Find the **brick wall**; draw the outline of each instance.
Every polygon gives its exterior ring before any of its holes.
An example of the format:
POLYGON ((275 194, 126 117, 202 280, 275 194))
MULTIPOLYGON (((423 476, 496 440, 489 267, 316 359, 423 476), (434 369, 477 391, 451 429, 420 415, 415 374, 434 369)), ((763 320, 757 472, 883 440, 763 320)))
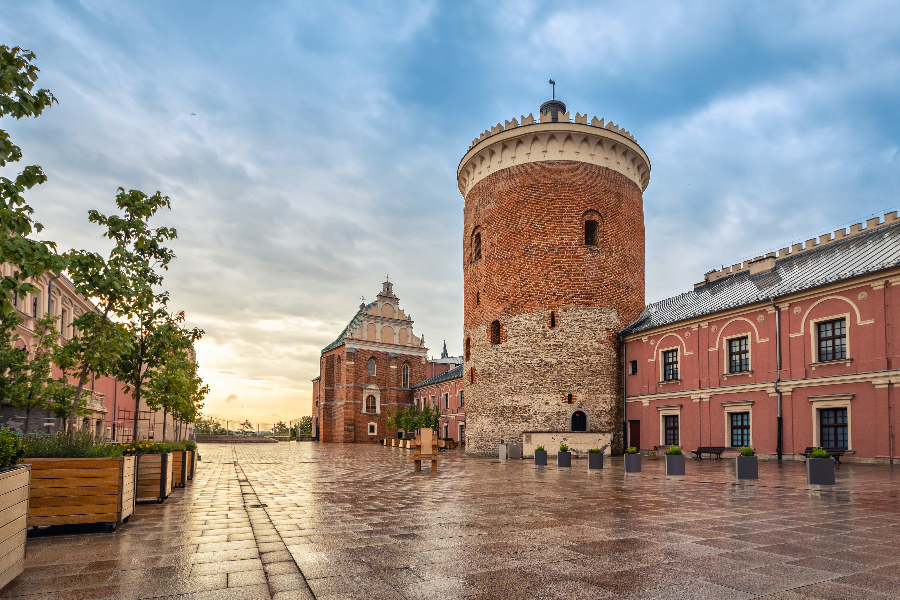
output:
POLYGON ((471 339, 471 353, 464 365, 467 423, 467 454, 493 456, 501 439, 519 442, 523 431, 568 431, 571 427, 571 415, 576 409, 587 413, 589 431, 617 431, 621 417, 621 372, 616 332, 639 315, 644 306, 644 234, 642 195, 637 185, 619 173, 603 167, 570 161, 527 163, 500 170, 475 185, 465 199, 464 238, 464 340, 471 339), (584 218, 591 210, 600 216, 597 246, 584 245, 584 218), (481 232, 481 259, 473 261, 473 231, 481 232), (500 344, 490 344, 491 322, 501 322, 500 344), (551 311, 555 315, 556 328, 550 328, 551 311), (471 379, 472 368, 476 370, 475 384, 471 379))

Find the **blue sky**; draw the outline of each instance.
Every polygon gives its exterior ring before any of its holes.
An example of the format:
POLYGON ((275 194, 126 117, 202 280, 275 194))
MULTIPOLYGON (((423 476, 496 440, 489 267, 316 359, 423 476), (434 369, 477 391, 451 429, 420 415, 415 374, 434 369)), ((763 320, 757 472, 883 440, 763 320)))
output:
POLYGON ((155 2, 35 0, 3 3, 0 43, 33 49, 41 72, 40 84, 55 93, 60 103, 38 119, 3 124, 24 151, 26 164, 42 164, 51 180, 29 196, 38 216, 61 247, 102 248, 96 229, 85 220, 88 208, 111 211, 117 186, 170 195, 174 209, 159 220, 178 227, 177 259, 165 281, 174 305, 208 333, 198 350, 203 376, 212 386, 207 412, 232 419, 293 419, 307 412, 320 350, 336 336, 356 310, 361 294, 372 300, 386 274, 435 355, 446 338, 451 353, 461 353, 462 289, 462 203, 454 173, 471 140, 493 124, 534 112, 549 95, 549 77, 570 110, 612 120, 631 131, 652 160, 651 182, 645 193, 648 302, 688 290, 707 271, 830 230, 900 204, 900 8, 889 2, 620 3, 602 2, 155 2))

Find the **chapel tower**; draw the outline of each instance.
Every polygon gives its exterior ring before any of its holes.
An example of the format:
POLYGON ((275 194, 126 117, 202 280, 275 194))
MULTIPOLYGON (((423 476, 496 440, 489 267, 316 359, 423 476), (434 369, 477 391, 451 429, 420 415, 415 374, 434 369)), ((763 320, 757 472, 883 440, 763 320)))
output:
POLYGON ((572 120, 563 102, 554 99, 541 105, 539 123, 531 115, 494 126, 474 140, 458 167, 458 186, 464 198, 464 370, 467 423, 466 453, 478 456, 496 456, 499 441, 520 442, 532 432, 600 431, 610 435, 620 432, 622 372, 617 333, 644 309, 644 226, 642 193, 650 181, 650 160, 632 136, 612 123, 577 113, 572 120))

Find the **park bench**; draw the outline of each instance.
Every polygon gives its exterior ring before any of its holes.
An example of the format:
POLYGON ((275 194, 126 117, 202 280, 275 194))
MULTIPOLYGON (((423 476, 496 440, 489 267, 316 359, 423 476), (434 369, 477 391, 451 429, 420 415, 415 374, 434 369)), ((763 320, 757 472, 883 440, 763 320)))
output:
POLYGON ((695 460, 699 459, 702 460, 702 454, 706 453, 710 455, 712 459, 712 455, 716 455, 716 460, 721 460, 722 456, 720 455, 725 451, 725 447, 704 447, 700 446, 693 452, 695 460))
MULTIPOLYGON (((845 448, 823 448, 829 455, 830 457, 834 458, 836 463, 841 464, 841 456, 847 452, 845 448)), ((804 456, 808 458, 813 451, 815 447, 807 447, 803 453, 804 456)))

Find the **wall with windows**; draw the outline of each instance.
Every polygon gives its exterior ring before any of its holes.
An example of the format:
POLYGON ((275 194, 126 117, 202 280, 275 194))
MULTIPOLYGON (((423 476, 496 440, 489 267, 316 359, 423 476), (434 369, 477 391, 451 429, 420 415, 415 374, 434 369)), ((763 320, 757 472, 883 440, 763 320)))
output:
POLYGON ((414 403, 422 409, 426 404, 435 407, 441 414, 439 429, 440 438, 448 437, 460 443, 465 443, 465 424, 466 418, 464 381, 462 377, 457 378, 426 386, 418 387, 414 390, 414 403))
POLYGON ((782 394, 783 456, 797 457, 809 446, 846 447, 848 460, 889 460, 891 436, 899 426, 895 385, 900 382, 900 328, 895 325, 900 319, 900 270, 891 269, 775 299, 774 303, 750 305, 653 329, 626 338, 626 415, 629 443, 646 450, 666 445, 677 437, 678 444, 691 451, 702 445, 737 449, 744 444, 753 445, 760 456, 776 456, 777 433, 776 352, 776 320, 780 321, 782 364, 778 389, 782 394), (670 426, 667 438, 666 416, 670 426))

